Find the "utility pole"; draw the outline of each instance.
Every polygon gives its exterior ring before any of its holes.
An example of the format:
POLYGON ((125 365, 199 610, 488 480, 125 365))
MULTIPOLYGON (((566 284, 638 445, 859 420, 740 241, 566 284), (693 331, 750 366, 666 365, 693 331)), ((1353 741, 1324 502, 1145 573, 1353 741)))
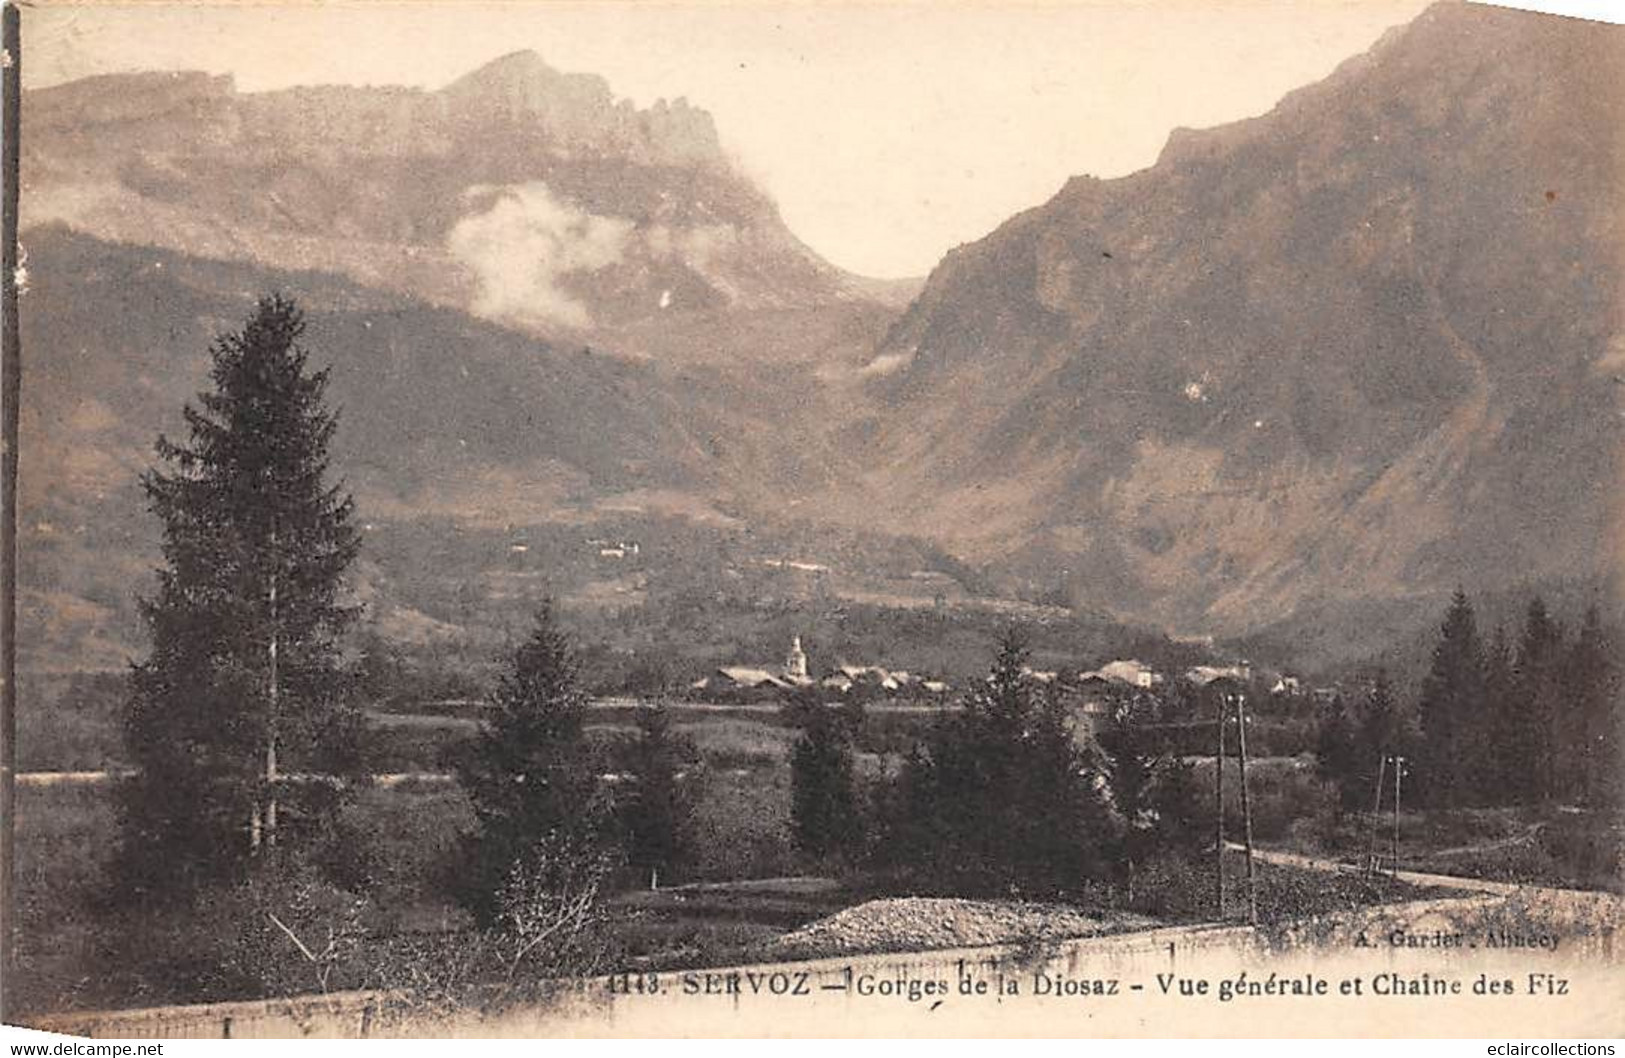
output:
POLYGON ((1386 773, 1387 755, 1379 755, 1379 771, 1376 780, 1375 796, 1370 821, 1368 850, 1365 873, 1369 876, 1377 872, 1381 866, 1377 849, 1378 835, 1380 827, 1381 799, 1386 773))
POLYGON ((1217 916, 1220 921, 1224 920, 1226 912, 1225 902, 1224 855, 1225 848, 1223 784, 1225 761, 1225 703, 1222 695, 1218 703, 1216 720, 1217 740, 1215 795, 1216 840, 1215 853, 1215 865, 1217 916))
POLYGON ((1255 926, 1258 922, 1252 827, 1249 802, 1247 774, 1247 756, 1245 732, 1245 694, 1239 693, 1234 696, 1238 728, 1238 746, 1241 804, 1244 822, 1244 834, 1249 913, 1249 922, 1255 926))
POLYGON ((1393 758, 1394 766, 1394 795, 1392 841, 1392 868, 1393 876, 1397 879, 1399 872, 1400 824, 1401 775, 1406 758, 1397 755, 1393 758))
POLYGON ((0 334, 0 1021, 9 1021, 14 1007, 14 910, 16 714, 16 606, 18 457, 21 369, 18 315, 20 264, 18 256, 20 89, 20 18, 17 4, 8 2, 0 11, 0 43, 3 47, 3 119, 0 123, 0 147, 7 176, 0 212, 0 311, 4 330, 0 334))

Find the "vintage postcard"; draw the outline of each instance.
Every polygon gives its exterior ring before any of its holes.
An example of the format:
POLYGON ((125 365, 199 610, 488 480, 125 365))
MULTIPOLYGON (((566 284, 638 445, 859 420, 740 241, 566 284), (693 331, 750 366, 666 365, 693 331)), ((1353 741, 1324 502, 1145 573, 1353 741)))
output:
POLYGON ((422 3, 19 3, 7 15, 7 566, 16 581, 4 639, 5 1021, 49 1032, 98 1037, 954 1036, 1455 1037, 1556 1041, 1584 1056, 1625 1032, 1625 594, 1625 26, 1459 0, 995 3, 422 3))

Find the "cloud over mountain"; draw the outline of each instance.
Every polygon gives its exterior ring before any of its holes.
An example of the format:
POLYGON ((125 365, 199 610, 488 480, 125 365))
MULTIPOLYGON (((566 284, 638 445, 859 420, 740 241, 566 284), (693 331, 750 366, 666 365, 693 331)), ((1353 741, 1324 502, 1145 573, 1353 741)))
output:
POLYGON ((568 277, 592 272, 620 262, 633 226, 629 221, 589 214, 559 201, 540 180, 501 188, 474 186, 463 194, 472 212, 458 220, 447 235, 447 250, 476 276, 477 292, 470 307, 475 314, 500 322, 543 325, 560 324, 584 329, 592 322, 586 304, 560 285, 568 277))

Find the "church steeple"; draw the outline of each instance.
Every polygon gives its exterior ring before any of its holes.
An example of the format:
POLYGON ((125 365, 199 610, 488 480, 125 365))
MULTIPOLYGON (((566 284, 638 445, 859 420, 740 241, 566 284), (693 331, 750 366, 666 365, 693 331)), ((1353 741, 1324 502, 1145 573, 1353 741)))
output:
POLYGON ((804 682, 808 680, 808 659, 803 649, 799 635, 795 635, 785 662, 784 670, 786 678, 794 682, 804 682))

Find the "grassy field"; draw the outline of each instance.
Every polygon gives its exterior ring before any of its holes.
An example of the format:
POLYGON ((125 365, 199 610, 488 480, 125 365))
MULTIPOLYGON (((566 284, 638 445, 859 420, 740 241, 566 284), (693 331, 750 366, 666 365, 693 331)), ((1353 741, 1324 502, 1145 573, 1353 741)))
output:
MULTIPOLYGON (((698 965, 764 954, 777 935, 852 904, 886 896, 850 879, 807 882, 820 868, 794 853, 788 838, 790 792, 789 755, 796 733, 777 712, 680 711, 677 731, 693 740, 702 758, 692 839, 693 859, 664 883, 724 883, 649 893, 632 881, 612 902, 619 957, 634 965, 698 965), (744 879, 801 878, 793 883, 737 884, 744 879)), ((115 789, 102 785, 21 786, 17 814, 20 1004, 34 1010, 127 1005, 189 998, 156 992, 116 968, 103 895, 117 886, 108 866, 116 838, 115 789)), ((450 895, 457 836, 473 824, 470 807, 455 784, 411 782, 365 789, 349 808, 345 823, 372 880, 370 927, 386 935, 444 937, 469 926, 450 895)), ((1405 814, 1401 821, 1405 867, 1453 874, 1618 888, 1619 821, 1554 809, 1405 814)), ((1262 845, 1357 859, 1368 845, 1369 828, 1358 814, 1337 815, 1334 797, 1307 757, 1265 757, 1249 763, 1249 790, 1256 840, 1262 845)), ((1297 916, 1429 894, 1404 885, 1263 866, 1258 873, 1263 916, 1297 916)), ((1214 917, 1211 864, 1174 862, 1148 863, 1131 892, 1102 890, 1098 909, 1132 910, 1162 921, 1202 921, 1214 917)), ((446 752, 472 730, 463 722, 395 721, 372 728, 378 770, 435 771, 444 767, 446 752)), ((896 765, 897 753, 924 732, 930 717, 888 716, 865 733, 858 767, 869 778, 896 765)), ((593 718, 589 735, 607 767, 635 732, 630 716, 608 711, 593 718)), ((1227 834, 1241 838, 1239 773, 1231 760, 1225 764, 1227 834)), ((1228 857, 1229 918, 1243 914, 1241 858, 1228 857)), ((1211 790, 1214 761, 1196 760, 1197 781, 1211 790)))
MULTIPOLYGON (((106 894, 117 886, 110 864, 117 837, 116 787, 103 784, 20 785, 17 804, 18 908, 21 1006, 27 1009, 120 1005, 131 1001, 129 981, 113 981, 101 969, 108 961, 106 894)), ((788 752, 796 733, 771 717, 721 715, 678 728, 694 740, 703 758, 692 838, 694 858, 675 881, 741 879, 794 873, 805 868, 792 853, 788 838, 789 777, 788 752)), ((465 928, 467 922, 450 895, 457 836, 474 824, 470 806, 455 784, 411 782, 362 790, 342 820, 370 877, 374 928, 409 933, 465 928)), ((692 914, 675 916, 639 914, 627 919, 627 943, 632 954, 691 949, 705 936, 710 947, 756 936, 762 925, 732 927, 730 918, 704 906, 692 914)), ((382 729, 395 754, 387 760, 399 771, 437 770, 444 766, 445 726, 406 724, 382 729)), ((610 758, 615 744, 636 735, 630 724, 593 724, 592 741, 610 758)))
MULTIPOLYGON (((793 720, 777 710, 669 705, 676 731, 692 739, 712 770, 758 769, 782 766, 797 735, 793 720)), ((377 774, 448 771, 453 754, 477 732, 477 721, 465 711, 447 715, 415 713, 370 713, 364 751, 369 770, 377 774)), ((859 752, 874 757, 906 754, 926 733, 939 714, 933 710, 873 712, 867 715, 858 744, 859 752)), ((635 707, 630 705, 593 708, 586 728, 590 740, 602 754, 605 771, 618 770, 617 747, 636 736, 635 707)))
POLYGON ((64 786, 40 788, 18 787, 16 801, 16 886, 18 1006, 22 1009, 43 1009, 47 1006, 77 1006, 96 999, 95 969, 103 952, 98 907, 109 880, 107 874, 116 826, 114 804, 107 787, 64 786))

